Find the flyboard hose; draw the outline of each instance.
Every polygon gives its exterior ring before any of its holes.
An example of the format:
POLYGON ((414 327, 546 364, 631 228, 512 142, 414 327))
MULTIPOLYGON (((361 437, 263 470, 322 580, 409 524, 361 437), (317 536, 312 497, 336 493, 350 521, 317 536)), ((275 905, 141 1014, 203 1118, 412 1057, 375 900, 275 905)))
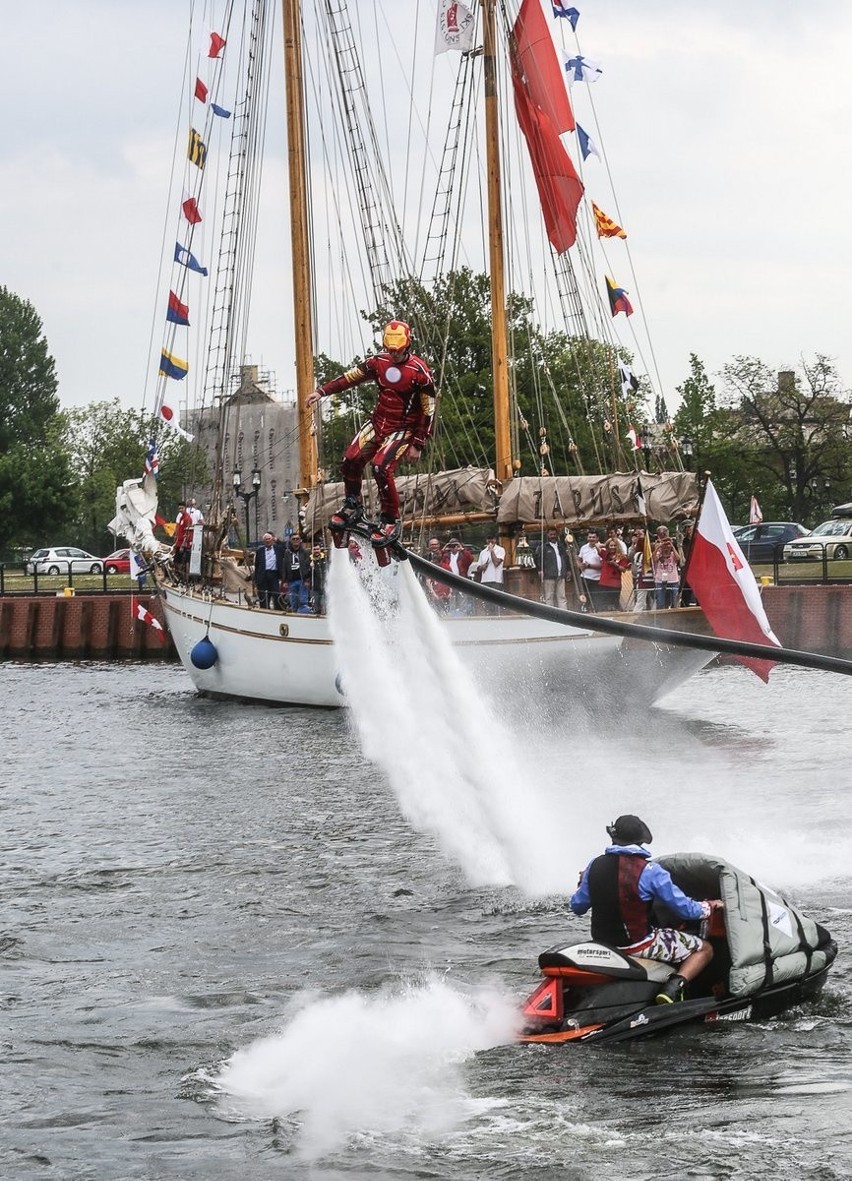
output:
POLYGON ((526 615, 551 622, 658 644, 702 650, 715 655, 722 654, 761 659, 807 668, 852 675, 852 661, 832 656, 737 640, 693 634, 645 625, 625 622, 594 614, 557 608, 541 603, 536 603, 452 573, 396 543, 394 548, 409 561, 416 572, 483 601, 526 615))

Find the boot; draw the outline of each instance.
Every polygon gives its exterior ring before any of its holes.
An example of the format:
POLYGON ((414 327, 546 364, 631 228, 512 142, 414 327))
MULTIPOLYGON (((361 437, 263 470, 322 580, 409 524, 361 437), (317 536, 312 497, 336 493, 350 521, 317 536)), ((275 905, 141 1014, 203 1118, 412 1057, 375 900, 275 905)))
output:
POLYGON ((340 531, 347 529, 363 517, 363 506, 359 498, 347 495, 341 507, 329 520, 329 528, 340 531))
POLYGON ((387 514, 382 514, 377 527, 371 531, 370 540, 375 548, 384 548, 397 541, 400 535, 400 522, 387 514))
POLYGON ((655 998, 656 1004, 671 1004, 683 1000, 683 992, 686 981, 683 976, 675 973, 668 979, 655 998))

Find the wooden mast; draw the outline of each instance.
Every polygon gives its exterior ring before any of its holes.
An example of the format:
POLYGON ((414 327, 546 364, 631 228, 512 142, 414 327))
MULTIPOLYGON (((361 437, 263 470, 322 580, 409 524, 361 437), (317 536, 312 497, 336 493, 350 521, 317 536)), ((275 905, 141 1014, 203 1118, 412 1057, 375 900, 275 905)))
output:
MULTIPOLYGON (((499 147, 499 115, 497 85, 495 0, 483 0, 483 60, 484 74, 490 288, 491 296, 493 392, 495 439, 495 475, 504 486, 514 475, 510 434, 510 409, 506 310, 500 152, 499 147)), ((507 562, 511 562, 513 555, 507 552, 507 562)), ((510 539, 500 538, 505 546, 510 539)))
POLYGON ((285 59, 286 103, 292 268, 296 377, 296 397, 299 443, 300 483, 303 488, 312 488, 317 482, 318 457, 313 412, 305 406, 305 399, 314 388, 312 303, 311 293, 305 136, 300 0, 282 0, 285 59))
POLYGON ((499 148, 499 117, 496 72, 496 37, 495 0, 483 0, 483 22, 485 113, 490 281, 492 325, 492 356, 495 433, 495 473, 500 482, 507 482, 513 475, 509 423, 509 386, 504 267, 504 245, 501 192, 501 170, 499 148))

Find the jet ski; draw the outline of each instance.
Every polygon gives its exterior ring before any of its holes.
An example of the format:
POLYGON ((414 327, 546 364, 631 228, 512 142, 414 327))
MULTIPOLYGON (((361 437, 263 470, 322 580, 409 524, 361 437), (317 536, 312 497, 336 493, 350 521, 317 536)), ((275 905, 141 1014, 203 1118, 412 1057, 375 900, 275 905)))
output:
POLYGON ((615 1042, 656 1034, 678 1026, 735 1021, 763 1020, 818 997, 838 948, 827 929, 800 913, 784 897, 727 862, 698 854, 677 854, 657 859, 686 894, 695 899, 721 898, 726 905, 701 924, 682 924, 659 907, 652 915, 655 926, 681 926, 709 940, 714 950, 713 960, 689 986, 683 999, 672 1004, 656 1004, 655 997, 675 970, 672 965, 627 954, 614 947, 591 941, 553 946, 538 957, 543 979, 521 1008, 525 1025, 518 1040, 524 1043, 615 1042))

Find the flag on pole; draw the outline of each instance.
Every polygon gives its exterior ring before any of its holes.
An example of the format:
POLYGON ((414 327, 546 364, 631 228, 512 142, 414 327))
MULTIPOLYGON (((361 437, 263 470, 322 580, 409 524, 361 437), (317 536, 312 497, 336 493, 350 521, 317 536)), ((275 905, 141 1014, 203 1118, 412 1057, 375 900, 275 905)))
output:
POLYGON ((626 232, 597 206, 593 201, 592 208, 597 234, 599 238, 607 238, 618 237, 624 239, 628 238, 626 232))
POLYGON ((752 524, 760 524, 763 520, 762 512, 756 496, 752 496, 750 500, 749 523, 752 524))
POLYGON ((183 360, 163 348, 161 354, 159 374, 179 381, 184 379, 188 373, 189 365, 188 361, 183 360))
POLYGON ((439 5, 435 44, 435 56, 450 51, 468 52, 472 48, 475 29, 474 15, 469 8, 458 0, 441 0, 439 5))
POLYGON ((219 57, 223 48, 226 44, 226 40, 221 35, 214 31, 210 31, 210 46, 207 57, 215 59, 219 57))
POLYGON ((161 623, 156 618, 142 603, 137 603, 137 618, 147 625, 152 627, 156 630, 162 632, 163 628, 161 623))
POLYGON ((153 475, 156 480, 159 476, 159 470, 160 462, 158 453, 156 440, 152 438, 149 441, 148 447, 146 451, 144 465, 144 475, 153 475))
POLYGON ((174 292, 170 291, 166 316, 167 321, 182 326, 189 326, 189 321, 188 317, 189 313, 188 305, 182 303, 174 292))
POLYGON ((167 386, 163 392, 158 410, 159 416, 184 439, 192 443, 194 435, 184 430, 180 425, 178 409, 178 403, 174 400, 175 396, 167 386))
POLYGON ((214 115, 225 119, 230 118, 232 112, 211 101, 211 109, 214 115))
POLYGON ((208 269, 200 264, 200 263, 188 249, 184 247, 178 242, 175 246, 174 261, 203 276, 208 276, 208 269))
MULTIPOLYGON (((688 580, 715 634, 721 637, 761 644, 781 646, 770 625, 763 607, 757 582, 734 536, 712 482, 708 479, 703 504, 690 550, 688 566, 688 580)), ((765 681, 775 662, 769 659, 737 657, 765 681)))
POLYGON ((207 87, 200 78, 196 78, 194 93, 195 98, 203 103, 206 103, 208 95, 208 89, 207 87))
POLYGON ((640 384, 639 381, 628 366, 624 362, 618 361, 618 367, 622 393, 625 397, 629 397, 631 393, 638 392, 640 384))
POLYGON ((198 203, 196 197, 184 192, 182 203, 182 209, 185 219, 192 225, 199 224, 202 220, 202 216, 198 207, 198 203))
POLYGON ((579 19, 580 13, 575 7, 569 7, 560 0, 551 0, 552 4, 552 9, 554 17, 563 17, 568 19, 571 25, 572 30, 576 30, 577 24, 579 19))
POLYGON ((585 130, 579 124, 575 124, 582 157, 585 161, 590 155, 594 155, 601 159, 600 153, 595 143, 585 130))
POLYGON ((575 82, 593 83, 602 75, 602 70, 597 63, 578 54, 571 54, 563 49, 562 53, 563 61, 563 67, 569 86, 575 82))
POLYGON ((624 289, 617 286, 607 275, 605 278, 611 313, 614 318, 621 311, 628 317, 633 313, 633 309, 624 289))
POLYGON ((202 170, 206 161, 207 148, 198 131, 190 127, 187 151, 187 156, 190 161, 202 170))

